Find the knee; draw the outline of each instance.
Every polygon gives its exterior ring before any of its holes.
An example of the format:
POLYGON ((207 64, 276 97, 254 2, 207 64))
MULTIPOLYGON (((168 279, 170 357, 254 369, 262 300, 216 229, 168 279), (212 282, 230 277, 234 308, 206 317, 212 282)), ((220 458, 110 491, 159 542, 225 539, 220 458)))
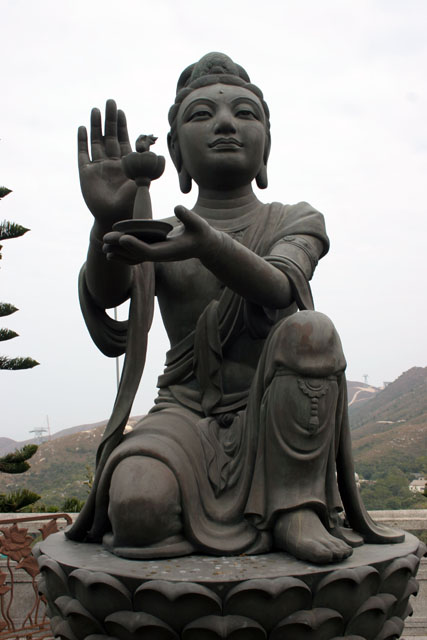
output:
POLYGON ((272 351, 275 368, 286 368, 305 376, 322 377, 342 372, 347 367, 339 336, 331 320, 324 314, 313 311, 301 311, 283 320, 275 331, 272 342, 272 351))
POLYGON ((180 493, 177 481, 173 473, 165 464, 158 460, 143 456, 132 456, 120 462, 112 475, 109 499, 109 516, 113 531, 116 545, 122 543, 138 545, 152 544, 178 532, 181 527, 181 518, 180 493))

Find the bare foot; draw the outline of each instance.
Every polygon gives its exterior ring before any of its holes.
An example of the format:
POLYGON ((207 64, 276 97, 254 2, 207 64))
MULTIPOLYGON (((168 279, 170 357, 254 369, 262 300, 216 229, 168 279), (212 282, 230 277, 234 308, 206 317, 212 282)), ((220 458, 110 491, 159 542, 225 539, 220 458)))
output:
POLYGON ((352 554, 352 548, 342 541, 329 534, 314 511, 304 508, 279 515, 273 532, 275 548, 286 551, 298 559, 316 563, 322 563, 339 562, 352 554))

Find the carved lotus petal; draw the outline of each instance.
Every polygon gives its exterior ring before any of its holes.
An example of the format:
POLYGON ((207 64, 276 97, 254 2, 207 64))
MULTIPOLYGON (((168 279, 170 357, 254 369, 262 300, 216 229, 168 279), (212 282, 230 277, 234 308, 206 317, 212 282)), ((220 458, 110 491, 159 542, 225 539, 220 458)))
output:
POLYGON ((404 622, 400 618, 396 616, 386 621, 382 630, 377 637, 376 640, 396 640, 400 637, 404 627, 404 622))
POLYGON ((52 559, 42 554, 38 559, 38 563, 42 577, 39 582, 39 589, 46 598, 50 610, 52 615, 59 615, 59 611, 56 605, 54 604, 57 598, 69 594, 67 583, 67 578, 65 573, 58 563, 52 559))
POLYGON ((156 179, 162 175, 165 167, 165 158, 150 151, 146 151, 144 152, 132 152, 122 158, 122 164, 123 170, 127 177, 134 179, 141 177, 146 177, 152 180, 156 179))
POLYGON ((379 594, 368 599, 359 609, 347 625, 346 632, 362 636, 368 640, 374 640, 381 630, 388 616, 390 610, 396 602, 396 598, 390 594, 379 594))
POLYGON ((374 567, 366 566, 352 569, 337 570, 328 575, 320 581, 313 599, 313 603, 315 607, 328 608, 333 604, 334 608, 342 615, 345 623, 349 620, 364 602, 370 597, 377 593, 380 582, 380 575, 374 567))
POLYGON ((267 636, 266 631, 257 622, 246 617, 237 615, 219 616, 212 615, 200 618, 186 626, 182 634, 182 640, 265 640, 267 636))
POLYGON ((248 617, 257 621, 269 632, 275 625, 293 612, 311 608, 312 598, 311 590, 305 583, 298 579, 290 577, 272 579, 262 579, 248 580, 236 586, 228 593, 224 603, 224 613, 248 617))
POLYGON ((76 636, 74 635, 68 622, 58 616, 51 619, 51 624, 53 636, 62 640, 77 640, 76 636))
POLYGON ((162 581, 164 580, 152 580, 141 585, 134 594, 134 609, 157 617, 163 620, 178 632, 187 624, 197 618, 221 613, 221 600, 214 592, 204 586, 193 583, 162 581))
POLYGON ((416 556, 420 559, 426 555, 427 553, 427 547, 425 543, 421 542, 420 541, 418 548, 416 552, 416 556))
POLYGON ((416 572, 420 561, 416 556, 411 554, 409 556, 395 559, 385 570, 382 577, 381 592, 386 593, 392 593, 398 600, 402 597, 409 580, 416 572))
POLYGON ((315 608, 308 611, 301 611, 292 614, 280 622, 273 630, 269 636, 270 640, 325 640, 342 635, 344 629, 344 625, 342 617, 338 612, 327 608, 315 608))
POLYGON ((74 599, 69 596, 62 596, 56 599, 55 604, 61 612, 62 617, 66 619, 70 626, 72 631, 78 640, 83 640, 87 635, 96 634, 103 634, 104 630, 97 620, 75 599, 74 599))
POLYGON ((405 619, 412 611, 408 611, 409 597, 417 595, 419 589, 419 585, 416 579, 412 577, 407 583, 405 591, 400 600, 396 604, 393 612, 395 616, 405 619))
POLYGON ((89 571, 84 569, 76 569, 69 576, 69 585, 71 593, 101 624, 107 616, 119 610, 132 610, 131 594, 125 586, 116 578, 106 573, 89 571))
POLYGON ((120 640, 139 640, 142 638, 149 640, 178 640, 178 636, 171 627, 158 618, 149 614, 140 612, 121 611, 113 614, 109 615, 105 621, 105 627, 108 634, 120 640))

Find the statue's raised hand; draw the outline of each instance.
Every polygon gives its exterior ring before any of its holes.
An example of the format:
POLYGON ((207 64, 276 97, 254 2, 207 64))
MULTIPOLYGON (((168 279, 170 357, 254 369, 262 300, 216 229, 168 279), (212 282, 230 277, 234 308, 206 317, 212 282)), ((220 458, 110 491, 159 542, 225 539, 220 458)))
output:
POLYGON ((135 182, 126 177, 122 169, 121 158, 131 152, 125 115, 123 111, 118 110, 114 100, 108 100, 106 104, 104 134, 102 130, 101 113, 96 107, 91 113, 91 157, 88 148, 88 140, 86 128, 82 126, 78 128, 78 160, 81 189, 85 201, 89 209, 97 221, 106 229, 110 228, 114 222, 132 217, 132 211, 136 190, 135 182))

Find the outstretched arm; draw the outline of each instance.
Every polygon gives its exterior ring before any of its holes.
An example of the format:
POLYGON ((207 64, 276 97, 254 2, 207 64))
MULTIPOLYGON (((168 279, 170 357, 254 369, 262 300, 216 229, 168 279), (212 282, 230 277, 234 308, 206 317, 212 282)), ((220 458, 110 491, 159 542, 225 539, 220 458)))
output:
POLYGON ((116 221, 132 217, 132 209, 136 190, 135 183, 124 175, 121 163, 121 157, 131 152, 125 115, 122 110, 117 110, 116 103, 109 99, 106 105, 104 134, 102 128, 100 109, 93 109, 91 115, 91 157, 89 155, 87 131, 85 127, 78 127, 78 159, 81 188, 84 199, 95 220, 91 232, 86 268, 86 280, 88 288, 95 302, 102 308, 110 308, 123 302, 128 297, 132 278, 132 271, 128 264, 108 261, 102 250, 102 239, 116 221))
POLYGON ((293 297, 290 282, 284 273, 268 262, 221 231, 216 230, 198 215, 178 205, 175 209, 176 215, 184 225, 175 233, 170 234, 166 241, 149 245, 129 235, 124 235, 111 232, 104 237, 104 249, 108 259, 134 264, 144 261, 163 262, 184 260, 190 258, 197 258, 224 284, 246 299, 261 306, 276 309, 287 308, 293 301, 293 297))

